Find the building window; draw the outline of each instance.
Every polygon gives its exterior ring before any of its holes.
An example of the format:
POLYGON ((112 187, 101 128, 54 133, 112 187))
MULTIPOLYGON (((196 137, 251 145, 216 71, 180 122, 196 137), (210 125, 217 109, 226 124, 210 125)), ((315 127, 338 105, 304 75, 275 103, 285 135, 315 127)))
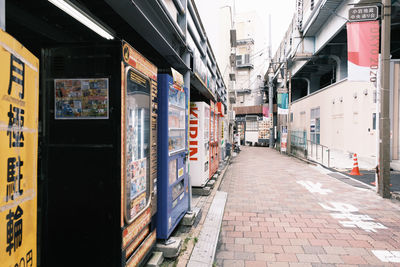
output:
POLYGON ((372 129, 375 130, 376 130, 376 113, 373 113, 372 116, 372 129))
POLYGON ((244 96, 245 95, 240 95, 242 96, 238 96, 239 103, 242 103, 240 104, 244 103, 244 99, 245 101, 244 96))
POLYGON ((290 113, 290 122, 293 122, 293 113, 290 113))
POLYGON ((238 66, 243 64, 242 59, 242 55, 236 55, 236 65, 238 66))
POLYGON ((311 10, 315 9, 314 8, 314 0, 311 0, 310 9, 311 10))
POLYGON ((249 64, 250 62, 250 55, 248 54, 243 55, 245 56, 245 64, 249 64))
POLYGON ((316 107, 318 108, 311 109, 310 114, 310 137, 312 142, 316 144, 320 144, 320 107, 316 107))

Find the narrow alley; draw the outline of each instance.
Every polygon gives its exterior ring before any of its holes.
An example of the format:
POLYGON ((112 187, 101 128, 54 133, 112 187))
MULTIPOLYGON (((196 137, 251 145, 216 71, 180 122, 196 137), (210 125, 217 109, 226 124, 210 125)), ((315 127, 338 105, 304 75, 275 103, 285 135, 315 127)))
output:
POLYGON ((242 151, 233 159, 219 190, 228 192, 228 196, 215 261, 218 266, 369 266, 393 266, 400 263, 399 255, 390 251, 400 249, 400 207, 399 202, 383 199, 370 189, 349 185, 329 175, 329 171, 306 163, 297 159, 280 154, 275 150, 253 147, 242 147, 242 151))
POLYGON ((387 266, 400 266, 400 0, 97 0, 0 0, 0 267, 130 267, 387 266))

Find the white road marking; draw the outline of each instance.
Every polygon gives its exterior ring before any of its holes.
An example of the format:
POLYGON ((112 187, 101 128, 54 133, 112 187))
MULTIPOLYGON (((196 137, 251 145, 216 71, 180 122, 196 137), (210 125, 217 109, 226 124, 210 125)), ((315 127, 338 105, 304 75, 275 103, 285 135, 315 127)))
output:
POLYGON ((374 222, 374 219, 367 215, 356 214, 352 214, 353 212, 357 212, 358 208, 350 204, 343 203, 339 202, 330 202, 330 206, 320 203, 319 202, 320 206, 327 210, 334 212, 330 214, 333 218, 340 219, 348 219, 345 221, 338 221, 342 226, 352 228, 357 227, 366 231, 367 232, 377 232, 376 228, 377 229, 388 229, 384 225, 380 223, 374 222))
POLYGON ((389 262, 400 263, 400 251, 396 251, 378 250, 372 250, 373 254, 380 260, 383 262, 389 262))
POLYGON ((309 191, 312 193, 317 193, 323 195, 325 195, 332 192, 333 191, 329 189, 325 189, 321 188, 322 186, 322 184, 320 183, 314 183, 310 181, 306 181, 300 180, 302 181, 297 181, 297 183, 303 186, 309 191))

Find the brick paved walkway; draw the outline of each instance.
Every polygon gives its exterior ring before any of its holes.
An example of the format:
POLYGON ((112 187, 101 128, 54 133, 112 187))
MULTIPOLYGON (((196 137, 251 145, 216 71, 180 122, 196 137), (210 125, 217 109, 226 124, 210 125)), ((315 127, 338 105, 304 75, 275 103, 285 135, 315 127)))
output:
POLYGON ((215 260, 217 266, 343 266, 400 266, 400 263, 384 263, 371 251, 378 250, 400 251, 400 202, 382 199, 370 190, 353 187, 323 173, 316 168, 294 158, 288 157, 268 148, 256 147, 242 147, 242 152, 232 161, 219 190, 229 192, 223 220, 220 239, 215 260))

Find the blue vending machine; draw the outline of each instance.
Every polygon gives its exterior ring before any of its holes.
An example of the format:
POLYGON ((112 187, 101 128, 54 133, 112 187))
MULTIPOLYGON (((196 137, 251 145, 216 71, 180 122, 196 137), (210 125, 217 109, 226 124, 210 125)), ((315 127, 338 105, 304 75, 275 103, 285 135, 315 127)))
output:
POLYGON ((158 74, 158 180, 158 186, 157 190, 158 194, 157 225, 157 239, 168 239, 175 228, 188 210, 188 170, 187 151, 188 147, 187 138, 188 112, 188 90, 183 85, 183 76, 172 68, 170 74, 158 74))

